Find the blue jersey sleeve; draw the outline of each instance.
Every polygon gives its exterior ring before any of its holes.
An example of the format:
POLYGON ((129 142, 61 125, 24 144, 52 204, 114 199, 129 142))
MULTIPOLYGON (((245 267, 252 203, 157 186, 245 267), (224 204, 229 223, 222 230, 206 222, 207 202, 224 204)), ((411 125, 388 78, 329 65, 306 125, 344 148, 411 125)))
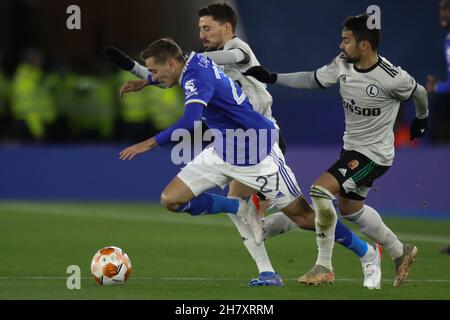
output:
POLYGON ((195 71, 193 72, 189 72, 183 76, 183 81, 182 86, 184 90, 185 98, 185 105, 193 103, 199 103, 206 106, 212 98, 214 94, 214 88, 213 86, 207 77, 208 76, 206 72, 195 71))
POLYGON ((445 51, 447 63, 447 81, 442 82, 438 82, 436 88, 436 93, 440 94, 445 93, 450 93, 450 33, 447 37, 445 47, 445 51))
POLYGON ((159 146, 163 146, 171 140, 172 133, 177 129, 181 129, 192 130, 194 127, 194 122, 200 120, 203 112, 204 106, 198 103, 192 103, 185 107, 185 111, 183 116, 173 125, 165 130, 159 133, 154 137, 159 146))

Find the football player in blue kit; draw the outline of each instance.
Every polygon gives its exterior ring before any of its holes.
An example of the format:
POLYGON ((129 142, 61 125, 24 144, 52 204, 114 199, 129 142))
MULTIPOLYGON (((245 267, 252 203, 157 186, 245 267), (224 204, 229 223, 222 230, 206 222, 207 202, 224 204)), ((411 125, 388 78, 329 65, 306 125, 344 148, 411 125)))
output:
MULTIPOLYGON (((164 145, 171 141, 172 133, 178 129, 185 130, 193 129, 198 120, 202 119, 212 131, 215 139, 212 145, 204 150, 185 166, 163 191, 161 201, 164 207, 175 212, 187 212, 192 215, 213 214, 224 212, 234 214, 244 219, 255 234, 255 239, 260 237, 261 223, 257 210, 258 204, 254 197, 248 202, 243 199, 228 198, 204 192, 218 186, 223 188, 232 180, 236 180, 262 193, 278 208, 303 229, 313 230, 315 214, 302 195, 294 175, 286 163, 278 145, 277 130, 273 122, 254 110, 246 95, 236 83, 224 74, 218 66, 208 58, 192 51, 187 57, 173 40, 165 38, 154 42, 140 54, 151 74, 146 84, 156 84, 161 87, 171 87, 177 84, 181 85, 185 92, 185 113, 177 123, 153 137, 125 149, 119 154, 122 160, 132 159, 137 154, 148 151, 159 145, 164 145)), ((344 245, 355 252, 361 251, 363 255, 367 253, 367 245, 339 221, 336 231, 336 239, 353 239, 344 245)), ((138 91, 145 86, 122 86, 122 94, 132 91, 138 91)), ((330 274, 329 282, 334 282, 334 273, 330 274)))

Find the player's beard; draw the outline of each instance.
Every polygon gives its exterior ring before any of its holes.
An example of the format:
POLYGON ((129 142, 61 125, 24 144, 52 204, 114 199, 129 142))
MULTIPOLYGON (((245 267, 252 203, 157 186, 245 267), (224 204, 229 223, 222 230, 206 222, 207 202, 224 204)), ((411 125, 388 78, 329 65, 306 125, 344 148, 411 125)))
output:
POLYGON ((205 48, 207 52, 210 52, 219 50, 219 49, 218 45, 215 45, 208 48, 205 48))
POLYGON ((359 61, 359 59, 353 58, 349 56, 349 55, 342 51, 343 55, 344 53, 344 58, 347 63, 351 63, 353 64, 359 61))
POLYGON ((345 59, 347 63, 349 63, 354 64, 358 62, 360 60, 353 59, 355 58, 346 57, 345 59))
POLYGON ((215 51, 219 50, 219 48, 220 44, 218 43, 213 43, 209 41, 208 40, 208 45, 207 47, 205 43, 203 43, 204 50, 207 52, 215 51))

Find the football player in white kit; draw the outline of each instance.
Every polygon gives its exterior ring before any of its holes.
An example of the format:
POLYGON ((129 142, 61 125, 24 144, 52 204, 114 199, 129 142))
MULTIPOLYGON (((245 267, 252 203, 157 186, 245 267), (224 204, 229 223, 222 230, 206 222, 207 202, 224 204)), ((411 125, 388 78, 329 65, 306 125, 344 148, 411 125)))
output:
POLYGON ((399 67, 395 67, 386 59, 376 53, 381 36, 380 30, 367 27, 368 14, 346 18, 342 32, 341 53, 327 65, 312 72, 300 72, 284 74, 275 74, 262 67, 254 67, 244 73, 266 83, 274 83, 295 88, 308 89, 327 88, 339 82, 345 116, 346 129, 343 137, 344 145, 339 158, 332 166, 315 181, 311 188, 310 193, 316 212, 316 239, 319 250, 315 266, 298 280, 302 283, 307 284, 324 282, 333 272, 331 260, 334 243, 334 231, 337 215, 332 202, 337 194, 339 198, 339 212, 345 218, 355 223, 363 233, 380 244, 387 250, 394 262, 395 272, 394 287, 400 287, 408 275, 410 266, 419 252, 416 246, 402 243, 383 222, 378 212, 364 203, 374 180, 384 174, 392 166, 394 155, 394 138, 393 127, 401 102, 413 99, 416 110, 416 116, 411 125, 410 130, 411 139, 422 137, 428 129, 428 100, 425 88, 416 82, 414 78, 399 67))
MULTIPOLYGON (((243 76, 242 72, 253 66, 258 66, 259 62, 247 43, 235 36, 236 20, 236 15, 233 9, 225 4, 213 4, 198 10, 200 34, 200 38, 206 51, 202 55, 207 56, 223 68, 224 72, 232 79, 238 83, 248 97, 255 110, 274 122, 271 110, 272 98, 266 89, 266 85, 250 77, 243 76)), ((258 278, 253 279, 249 282, 249 286, 282 285, 282 280, 275 272, 267 253, 264 242, 256 241, 252 234, 252 231, 242 218, 233 214, 228 215, 237 228, 243 240, 245 246, 256 263, 260 274, 258 278)), ((338 225, 339 231, 347 241, 340 243, 357 254, 363 266, 364 276, 364 286, 370 288, 378 287, 380 282, 380 253, 377 247, 372 247, 352 233, 339 221, 338 225), (377 273, 364 269, 365 265, 375 268, 377 273)), ((266 217, 263 222, 264 240, 298 227, 310 230, 314 230, 314 213, 302 197, 304 204, 304 210, 310 213, 307 219, 299 215, 295 223, 281 211, 266 217)), ((107 48, 107 57, 115 63, 145 80, 150 76, 147 69, 114 48, 107 48)), ((228 197, 234 197, 239 198, 251 196, 256 191, 234 179, 229 185, 228 197)), ((129 81, 121 88, 124 90, 137 91, 147 84, 139 81, 129 81)), ((282 152, 285 153, 285 143, 280 136, 279 146, 282 152)), ((329 279, 331 283, 335 279, 329 279)))

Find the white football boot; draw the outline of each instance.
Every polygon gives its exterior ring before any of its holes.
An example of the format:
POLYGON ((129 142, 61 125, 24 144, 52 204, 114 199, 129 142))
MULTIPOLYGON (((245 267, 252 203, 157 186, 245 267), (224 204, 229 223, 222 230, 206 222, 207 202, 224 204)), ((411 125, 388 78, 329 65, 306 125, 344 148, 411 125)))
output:
POLYGON ((362 263, 362 267, 364 275, 364 281, 363 286, 369 289, 381 289, 381 274, 382 276, 381 267, 382 249, 380 245, 376 244, 374 248, 375 252, 373 255, 374 256, 372 260, 362 263))

